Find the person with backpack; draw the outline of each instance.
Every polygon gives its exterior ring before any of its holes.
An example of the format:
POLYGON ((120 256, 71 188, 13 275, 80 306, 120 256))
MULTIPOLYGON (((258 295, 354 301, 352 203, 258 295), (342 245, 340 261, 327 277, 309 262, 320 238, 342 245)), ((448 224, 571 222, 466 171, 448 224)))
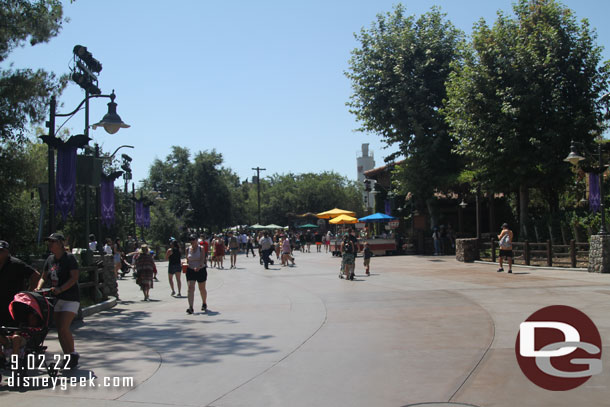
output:
POLYGON ((354 244, 350 238, 349 234, 345 233, 343 241, 341 245, 342 263, 341 268, 344 274, 346 279, 353 280, 354 278, 355 255, 355 251, 354 244))
POLYGON ((228 236, 229 236, 228 241, 228 246, 230 254, 230 258, 231 264, 230 269, 232 269, 236 268, 236 264, 237 256, 239 249, 239 243, 238 238, 234 235, 232 231, 229 231, 228 236))
POLYGON ((512 250, 513 232, 509 229, 509 225, 505 222, 502 226, 502 231, 498 236, 500 249, 499 258, 499 266, 498 272, 503 272, 503 258, 505 258, 508 264, 509 269, 507 273, 512 273, 512 268, 513 254, 512 250))

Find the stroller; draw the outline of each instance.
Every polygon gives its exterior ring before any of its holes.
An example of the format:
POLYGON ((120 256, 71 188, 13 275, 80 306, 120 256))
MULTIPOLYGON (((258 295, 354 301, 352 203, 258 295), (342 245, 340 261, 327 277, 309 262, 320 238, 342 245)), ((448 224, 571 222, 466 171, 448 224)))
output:
MULTIPOLYGON (((47 348, 44 344, 52 318, 55 298, 50 296, 49 289, 38 292, 24 291, 16 294, 9 306, 9 313, 19 327, 0 327, 0 335, 6 336, 19 335, 27 340, 22 354, 17 357, 11 356, 10 360, 6 360, 6 349, 0 356, 0 371, 5 371, 10 368, 15 378, 28 376, 28 369, 36 369, 44 367, 49 377, 55 377, 58 372, 54 363, 46 363, 45 352, 47 348), (28 323, 36 320, 35 327, 28 323)), ((23 382, 19 379, 16 383, 23 382)))

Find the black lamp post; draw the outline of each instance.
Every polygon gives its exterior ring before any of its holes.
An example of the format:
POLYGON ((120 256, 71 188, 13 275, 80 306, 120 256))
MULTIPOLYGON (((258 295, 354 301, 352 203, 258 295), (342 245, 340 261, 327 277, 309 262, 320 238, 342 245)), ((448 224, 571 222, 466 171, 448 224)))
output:
MULTIPOLYGON (((605 235, 608 233, 605 227, 605 209, 604 200, 603 177, 603 173, 605 172, 606 168, 603 162, 602 142, 597 145, 597 156, 598 162, 597 167, 588 167, 580 166, 585 172, 599 174, 600 178, 599 186, 600 198, 601 225, 598 234, 605 235)), ((581 154, 580 151, 585 151, 587 155, 594 156, 595 154, 590 153, 582 143, 572 141, 569 155, 563 161, 568 162, 575 166, 577 166, 587 158, 581 154)))
MULTIPOLYGON (((131 127, 122 122, 120 118, 116 113, 116 103, 114 103, 115 96, 114 91, 109 95, 95 94, 87 93, 85 98, 72 112, 63 114, 56 112, 56 99, 53 95, 50 102, 50 116, 49 120, 46 124, 49 130, 48 139, 48 185, 49 197, 48 201, 49 211, 49 234, 55 232, 55 160, 53 142, 56 139, 55 134, 55 121, 56 117, 70 117, 77 113, 86 102, 88 106, 88 101, 93 98, 110 98, 109 111, 100 122, 92 127, 103 126, 108 133, 113 134, 121 128, 131 127)), ((86 122, 85 135, 88 136, 88 108, 86 110, 86 122)))

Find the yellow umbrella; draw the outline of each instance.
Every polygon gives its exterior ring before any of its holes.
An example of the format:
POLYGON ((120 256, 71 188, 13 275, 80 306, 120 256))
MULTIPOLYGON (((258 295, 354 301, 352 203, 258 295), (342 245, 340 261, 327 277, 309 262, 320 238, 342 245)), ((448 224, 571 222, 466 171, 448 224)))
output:
POLYGON ((355 216, 355 212, 334 208, 334 209, 320 213, 319 212, 316 216, 319 218, 324 219, 329 219, 337 217, 341 215, 347 215, 351 217, 355 216))
POLYGON ((353 224, 358 223, 358 219, 354 217, 352 217, 344 214, 339 216, 338 216, 330 220, 329 223, 334 224, 353 224))

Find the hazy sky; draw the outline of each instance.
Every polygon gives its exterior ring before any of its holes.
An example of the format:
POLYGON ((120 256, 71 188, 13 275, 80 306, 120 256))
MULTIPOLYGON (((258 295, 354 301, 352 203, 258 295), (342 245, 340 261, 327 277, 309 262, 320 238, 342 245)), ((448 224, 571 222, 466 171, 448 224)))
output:
MULTIPOLYGON (((351 84, 344 75, 352 49, 358 46, 353 34, 374 21, 376 14, 390 11, 397 2, 384 0, 234 1, 77 0, 73 4, 66 0, 64 11, 70 21, 50 43, 15 50, 6 61, 16 67, 43 68, 59 74, 68 72, 74 45, 85 45, 104 66, 98 81, 103 93, 117 92, 118 114, 132 127, 110 135, 99 129, 91 132, 92 137, 108 154, 124 143, 136 148, 120 150, 133 157, 134 181, 145 178, 154 158, 164 160, 173 144, 186 147, 193 152, 215 149, 223 155, 226 164, 244 179, 253 175, 252 167, 260 166, 268 169, 261 176, 290 172, 299 173, 332 170, 356 180, 356 160, 362 143, 369 143, 378 167, 392 150, 384 150, 378 135, 355 132, 359 126, 345 105, 351 93, 351 84)), ((483 16, 491 25, 499 9, 510 12, 512 3, 508 0, 421 0, 403 2, 409 14, 421 15, 437 4, 457 27, 469 34, 474 22, 483 16)), ((580 19, 587 18, 598 33, 598 44, 603 45, 605 58, 610 59, 608 17, 610 13, 610 2, 606 0, 564 0, 580 19)), ((84 92, 72 82, 60 99, 59 114, 73 110, 84 97, 84 92)), ((98 122, 106 111, 107 98, 91 101, 90 123, 98 122)), ((84 115, 81 111, 65 125, 76 134, 83 132, 84 115)))

